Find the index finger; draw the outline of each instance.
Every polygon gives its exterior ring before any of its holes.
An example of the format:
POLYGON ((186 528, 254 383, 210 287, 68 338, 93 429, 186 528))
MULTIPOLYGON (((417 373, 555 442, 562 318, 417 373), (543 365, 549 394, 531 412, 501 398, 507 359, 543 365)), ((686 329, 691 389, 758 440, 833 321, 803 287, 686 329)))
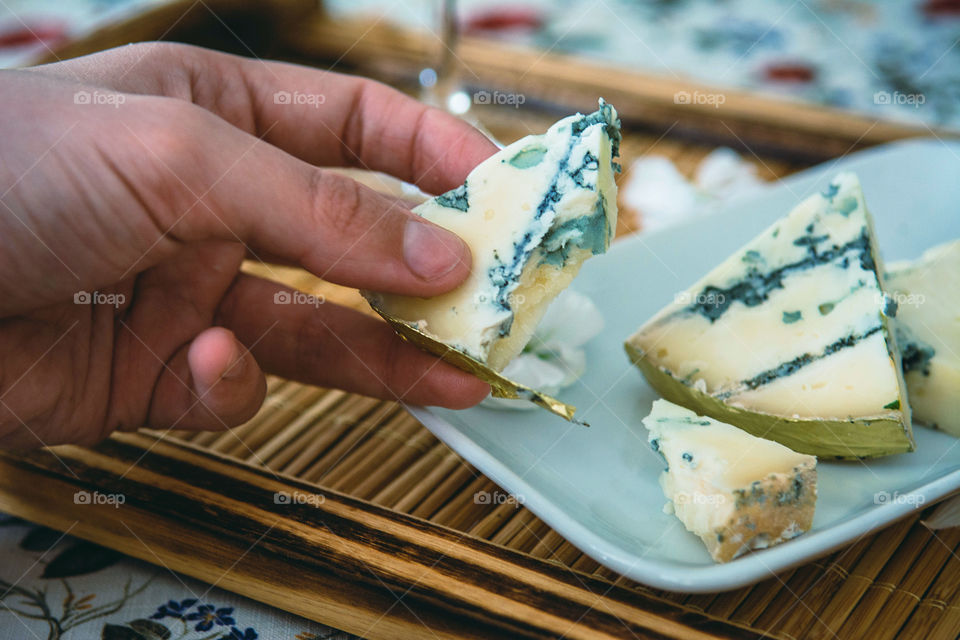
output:
POLYGON ((413 183, 429 193, 441 193, 462 184, 470 170, 497 150, 494 144, 475 128, 453 115, 425 105, 385 85, 371 80, 297 65, 239 57, 192 46, 145 42, 39 68, 37 70, 104 86, 123 92, 169 96, 189 101, 212 112, 236 126, 312 164, 322 166, 351 166, 384 172, 413 183))

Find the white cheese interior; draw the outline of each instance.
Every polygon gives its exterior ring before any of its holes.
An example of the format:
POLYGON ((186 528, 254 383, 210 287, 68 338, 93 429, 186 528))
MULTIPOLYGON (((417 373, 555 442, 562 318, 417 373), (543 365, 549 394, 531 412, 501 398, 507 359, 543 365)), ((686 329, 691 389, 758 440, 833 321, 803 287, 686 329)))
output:
POLYGON ((375 293, 377 307, 417 326, 421 330, 499 371, 524 348, 551 300, 571 282, 585 259, 606 250, 615 231, 617 211, 612 153, 619 138, 617 112, 602 102, 600 111, 588 116, 575 115, 555 123, 545 134, 529 136, 511 144, 475 168, 461 188, 420 205, 414 212, 458 234, 470 247, 474 261, 468 280, 454 291, 428 299, 375 293))
POLYGON ((813 195, 690 288, 628 340, 659 366, 690 385, 704 385, 706 391, 731 405, 788 417, 837 418, 884 415, 897 411, 899 394, 897 367, 887 348, 887 331, 881 324, 885 301, 877 276, 873 236, 858 180, 851 173, 838 176, 827 193, 813 195))
POLYGON ((716 559, 726 561, 751 548, 760 548, 792 537, 809 528, 815 504, 815 457, 797 453, 778 443, 756 437, 734 426, 702 416, 665 400, 656 400, 649 416, 643 419, 651 444, 665 459, 668 468, 660 475, 660 483, 667 498, 671 500, 675 514, 691 532, 701 537, 716 559))
POLYGON ((896 324, 910 402, 917 420, 960 437, 960 239, 928 250, 916 261, 889 265, 886 282, 898 305, 896 324))

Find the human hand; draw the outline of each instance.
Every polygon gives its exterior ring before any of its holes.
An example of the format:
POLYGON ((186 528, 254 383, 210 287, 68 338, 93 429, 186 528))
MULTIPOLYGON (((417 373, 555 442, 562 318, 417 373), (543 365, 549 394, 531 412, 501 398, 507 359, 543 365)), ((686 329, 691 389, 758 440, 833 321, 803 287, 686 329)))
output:
POLYGON ((250 419, 265 395, 264 371, 307 382, 405 402, 461 408, 477 403, 489 390, 487 385, 401 341, 385 323, 342 306, 274 305, 274 295, 290 289, 238 271, 245 256, 296 264, 321 277, 343 285, 422 296, 438 295, 457 286, 470 272, 470 250, 457 237, 421 219, 402 206, 320 166, 360 166, 393 174, 435 194, 457 186, 495 148, 484 136, 461 121, 372 81, 284 64, 245 59, 187 46, 155 43, 130 46, 31 70, 1 71, 0 190, 0 447, 26 448, 63 443, 92 444, 116 429, 157 428, 222 429, 250 419), (276 92, 323 97, 294 102, 274 98, 276 92))

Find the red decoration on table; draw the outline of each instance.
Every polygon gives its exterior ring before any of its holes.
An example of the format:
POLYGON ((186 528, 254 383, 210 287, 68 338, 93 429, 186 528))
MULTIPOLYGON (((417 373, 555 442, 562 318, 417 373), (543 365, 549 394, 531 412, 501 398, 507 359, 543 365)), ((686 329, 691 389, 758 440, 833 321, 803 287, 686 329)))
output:
POLYGON ((811 82, 814 78, 816 74, 814 69, 808 65, 803 63, 776 63, 768 66, 764 71, 764 75, 767 80, 779 82, 789 82, 804 83, 811 82))
POLYGON ((536 31, 544 25, 545 19, 541 12, 534 7, 516 6, 504 6, 480 10, 467 17, 464 21, 463 30, 467 33, 490 32, 514 30, 536 31))
POLYGON ((67 27, 61 23, 49 22, 32 24, 16 21, 0 25, 0 48, 18 48, 42 43, 49 44, 67 39, 67 27))
POLYGON ((947 17, 960 17, 960 0, 928 0, 922 5, 922 10, 925 15, 932 18, 947 17))

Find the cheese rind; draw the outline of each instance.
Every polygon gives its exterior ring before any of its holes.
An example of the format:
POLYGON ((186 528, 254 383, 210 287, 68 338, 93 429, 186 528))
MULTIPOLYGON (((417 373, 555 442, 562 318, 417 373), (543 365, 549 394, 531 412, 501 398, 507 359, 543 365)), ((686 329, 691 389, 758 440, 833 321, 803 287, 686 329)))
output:
POLYGON ((470 277, 456 290, 428 299, 382 293, 364 292, 376 311, 401 321, 498 372, 524 348, 550 301, 572 281, 584 260, 607 249, 615 231, 617 211, 614 177, 620 134, 616 110, 601 100, 599 110, 589 115, 575 114, 556 123, 544 134, 529 136, 509 145, 475 168, 462 186, 414 208, 414 212, 458 234, 470 247, 474 261, 470 277))
POLYGON ((876 242, 857 178, 852 174, 840 174, 823 193, 811 196, 683 293, 626 341, 626 351, 653 387, 670 400, 803 452, 820 456, 844 458, 877 456, 913 450, 909 408, 900 371, 899 354, 886 316, 895 310, 879 284, 883 269, 875 250, 876 242))
POLYGON ((780 444, 754 436, 736 427, 695 413, 665 400, 656 400, 650 414, 642 421, 649 431, 648 442, 667 462, 667 467, 660 477, 660 484, 676 515, 689 531, 700 537, 713 559, 719 562, 727 562, 750 550, 773 546, 807 531, 812 523, 817 495, 816 457, 797 453, 780 444))
POLYGON ((902 357, 902 364, 914 418, 920 422, 960 437, 960 239, 930 249, 915 261, 888 265, 886 284, 898 307, 895 325, 902 357))

